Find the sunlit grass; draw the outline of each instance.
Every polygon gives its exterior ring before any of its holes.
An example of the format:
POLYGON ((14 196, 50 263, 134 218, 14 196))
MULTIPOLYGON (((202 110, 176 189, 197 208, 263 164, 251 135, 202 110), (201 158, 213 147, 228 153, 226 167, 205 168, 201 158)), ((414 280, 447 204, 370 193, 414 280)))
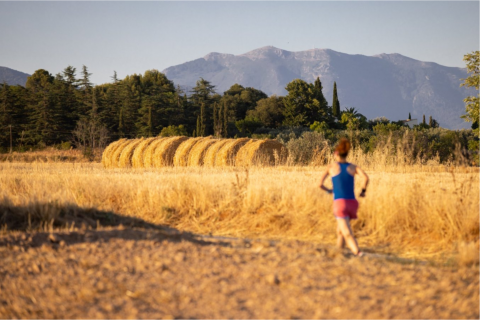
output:
MULTIPOLYGON (((53 202, 114 211, 118 214, 140 218, 153 223, 164 224, 194 233, 228 236, 260 238, 293 239, 333 244, 335 240, 335 220, 332 214, 332 198, 318 189, 318 176, 323 167, 272 167, 243 169, 230 167, 220 168, 178 168, 172 167, 160 169, 103 169, 100 164, 44 163, 1 163, 0 168, 0 197, 8 200, 14 205, 26 205, 33 202, 53 202)), ((479 195, 478 172, 463 173, 461 168, 434 170, 447 172, 424 172, 421 168, 407 167, 406 173, 382 171, 367 171, 371 179, 366 198, 360 200, 359 219, 353 225, 361 247, 368 251, 391 253, 404 257, 446 259, 458 254, 468 261, 472 260, 472 248, 478 250, 473 259, 478 262, 479 209, 479 195)), ((357 183, 357 195, 361 186, 357 183)))

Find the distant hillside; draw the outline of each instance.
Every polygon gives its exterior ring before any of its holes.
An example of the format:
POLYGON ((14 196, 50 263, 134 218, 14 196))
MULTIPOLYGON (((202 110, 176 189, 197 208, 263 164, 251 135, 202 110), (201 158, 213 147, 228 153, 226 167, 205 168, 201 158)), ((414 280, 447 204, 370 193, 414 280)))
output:
POLYGON ((27 79, 30 75, 22 72, 11 69, 6 67, 1 67, 0 65, 0 83, 6 82, 7 84, 12 85, 20 85, 25 86, 27 79))
POLYGON ((442 66, 435 63, 418 61, 398 54, 382 54, 374 56, 354 55, 346 54, 327 49, 315 49, 297 52, 292 52, 272 47, 264 47, 241 55, 211 53, 202 58, 167 68, 163 71, 169 79, 182 86, 193 87, 198 79, 202 77, 217 86, 217 92, 222 93, 235 83, 259 89, 268 94, 285 95, 285 85, 293 79, 299 78, 312 83, 318 75, 321 79, 327 100, 331 103, 333 90, 333 82, 337 82, 339 97, 342 109, 354 107, 370 119, 381 116, 394 120, 406 119, 409 113, 420 121, 424 113, 427 118, 431 115, 444 127, 454 129, 469 127, 460 117, 465 110, 463 100, 467 96, 476 92, 460 86, 463 78, 467 77, 466 69, 442 66))

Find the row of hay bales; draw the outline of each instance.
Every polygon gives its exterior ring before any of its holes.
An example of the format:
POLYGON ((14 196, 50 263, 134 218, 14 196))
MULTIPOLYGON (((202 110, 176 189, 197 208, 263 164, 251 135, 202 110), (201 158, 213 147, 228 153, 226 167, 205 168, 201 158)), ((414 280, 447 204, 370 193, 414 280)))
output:
POLYGON ((287 150, 282 144, 275 140, 268 139, 260 140, 246 138, 234 139, 217 139, 210 137, 202 137, 192 138, 181 136, 165 137, 130 139, 121 139, 110 144, 104 151, 102 157, 102 163, 105 168, 156 168, 170 166, 235 166, 268 165, 281 164, 287 157, 287 150))

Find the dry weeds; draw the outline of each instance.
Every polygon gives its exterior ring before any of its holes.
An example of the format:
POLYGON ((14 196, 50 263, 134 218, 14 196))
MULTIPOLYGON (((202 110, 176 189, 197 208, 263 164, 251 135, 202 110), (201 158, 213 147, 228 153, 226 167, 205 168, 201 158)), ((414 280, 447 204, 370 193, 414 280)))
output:
MULTIPOLYGON (((319 191, 317 178, 323 168, 303 167, 252 167, 247 174, 238 168, 174 167, 155 169, 139 169, 134 171, 123 169, 105 170, 98 164, 29 164, 1 163, 0 168, 0 198, 8 199, 15 205, 27 205, 32 201, 51 202, 89 207, 115 212, 127 216, 140 218, 153 223, 159 223, 201 234, 206 234, 283 239, 294 239, 326 243, 335 243, 335 220, 331 214, 332 197, 319 191)), ((372 177, 366 198, 360 199, 359 220, 353 224, 361 246, 369 251, 392 253, 405 257, 445 260, 457 255, 461 243, 478 245, 479 229, 479 173, 441 172, 433 174, 429 172, 395 173, 366 171, 372 177)), ((358 183, 356 193, 360 192, 358 183)))

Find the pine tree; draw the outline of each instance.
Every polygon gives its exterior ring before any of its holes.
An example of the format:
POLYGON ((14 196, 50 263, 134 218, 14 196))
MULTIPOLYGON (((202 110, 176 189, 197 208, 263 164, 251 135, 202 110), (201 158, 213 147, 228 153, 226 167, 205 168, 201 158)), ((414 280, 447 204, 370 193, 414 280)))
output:
POLYGON ((14 112, 13 101, 9 85, 4 81, 0 91, 0 145, 5 146, 9 145, 10 136, 10 132, 5 129, 11 126, 16 126, 16 123, 14 123, 14 116, 13 118, 14 112))
POLYGON ((30 93, 29 106, 29 120, 28 135, 31 143, 38 143, 40 142, 46 145, 54 143, 59 126, 58 112, 54 109, 56 109, 55 101, 51 91, 53 86, 54 78, 49 72, 43 69, 40 69, 35 71, 33 75, 27 78, 26 86, 30 93))
POLYGON ((203 118, 201 117, 202 132, 197 132, 197 136, 205 136, 209 132, 212 125, 211 119, 212 113, 213 102, 214 102, 213 96, 215 93, 215 86, 208 81, 202 78, 196 82, 196 86, 192 90, 193 93, 190 98, 191 102, 196 110, 196 114, 198 115, 198 111, 203 107, 203 118))
POLYGON ((90 80, 91 73, 88 72, 88 68, 83 64, 82 71, 82 78, 79 82, 80 86, 80 101, 81 107, 80 105, 79 111, 78 118, 81 118, 88 114, 91 109, 92 93, 91 95, 92 89, 92 84, 90 80))
POLYGON ((334 116, 339 120, 341 119, 340 104, 338 99, 337 88, 336 82, 334 82, 333 96, 332 105, 332 111, 334 116))

